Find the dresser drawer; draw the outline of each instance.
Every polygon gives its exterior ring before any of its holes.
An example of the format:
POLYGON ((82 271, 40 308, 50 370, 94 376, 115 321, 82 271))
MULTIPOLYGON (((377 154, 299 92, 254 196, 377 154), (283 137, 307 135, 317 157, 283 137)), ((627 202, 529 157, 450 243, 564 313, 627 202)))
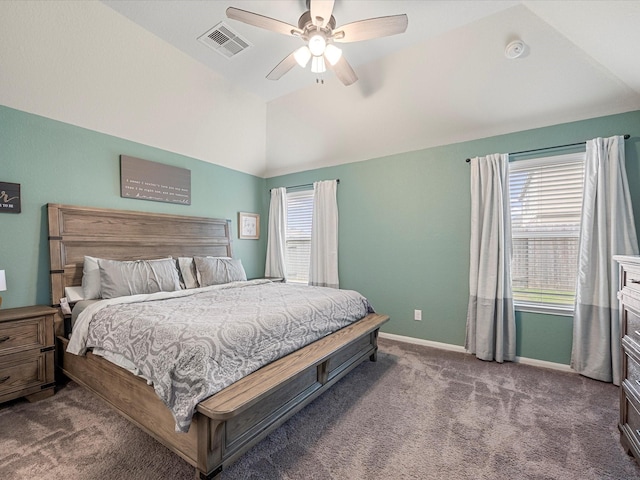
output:
POLYGON ((51 383, 54 375, 54 351, 51 350, 43 352, 27 352, 0 358, 0 402, 13 398, 39 392, 43 387, 47 388, 52 387, 51 383))
POLYGON ((636 445, 640 445, 640 412, 638 412, 639 407, 630 396, 625 397, 626 406, 625 404, 626 418, 622 420, 624 429, 629 436, 632 443, 636 445))
POLYGON ((632 267, 627 266, 623 269, 621 281, 621 287, 626 287, 630 289, 635 291, 640 292, 640 268, 634 266, 632 267))
POLYGON ((626 372, 623 372, 624 377, 622 377, 627 379, 629 383, 628 387, 634 391, 639 399, 640 397, 640 364, 631 356, 625 353, 625 358, 626 372))
POLYGON ((640 315, 636 313, 635 309, 630 308, 625 305, 622 312, 622 336, 626 335, 636 343, 640 346, 640 315))
POLYGON ((640 291, 640 270, 626 268, 624 272, 623 282, 622 286, 631 288, 631 289, 640 291))
POLYGON ((43 347, 47 346, 48 338, 46 333, 47 317, 42 316, 12 322, 0 323, 0 356, 30 349, 43 347))

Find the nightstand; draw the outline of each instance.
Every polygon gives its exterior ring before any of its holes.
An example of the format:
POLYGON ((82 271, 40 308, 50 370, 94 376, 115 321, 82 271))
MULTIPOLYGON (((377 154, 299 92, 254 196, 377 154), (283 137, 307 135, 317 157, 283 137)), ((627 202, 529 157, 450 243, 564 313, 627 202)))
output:
POLYGON ((53 395, 55 386, 54 373, 55 344, 54 337, 54 316, 58 310, 47 306, 31 306, 7 309, 0 309, 0 403, 24 396, 30 401, 35 401, 53 395))

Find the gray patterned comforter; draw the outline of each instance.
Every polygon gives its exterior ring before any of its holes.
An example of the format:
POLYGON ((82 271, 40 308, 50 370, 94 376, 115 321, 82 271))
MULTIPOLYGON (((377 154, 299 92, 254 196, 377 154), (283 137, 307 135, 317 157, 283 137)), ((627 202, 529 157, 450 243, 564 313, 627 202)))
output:
POLYGON ((67 352, 81 354, 89 347, 108 358, 120 357, 134 365, 135 371, 150 382, 158 395, 174 414, 177 432, 187 432, 198 403, 259 368, 339 329, 373 312, 368 300, 355 291, 258 281, 240 282, 188 291, 146 295, 103 301, 85 311, 79 316, 67 352))

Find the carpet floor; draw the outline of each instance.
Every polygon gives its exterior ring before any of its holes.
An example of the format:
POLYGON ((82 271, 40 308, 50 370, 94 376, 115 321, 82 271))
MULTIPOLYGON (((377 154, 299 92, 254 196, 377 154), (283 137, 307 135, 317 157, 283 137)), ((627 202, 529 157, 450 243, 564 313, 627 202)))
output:
MULTIPOLYGON (((619 390, 615 386, 572 374, 518 364, 483 362, 470 355, 381 339, 377 363, 366 362, 254 447, 221 475, 221 480, 408 479, 534 479, 539 480, 640 479, 640 467, 621 449, 617 427, 619 390)), ((0 405, 0 478, 6 480, 36 479, 125 479, 174 480, 195 478, 193 468, 78 385, 70 381, 52 397, 33 404, 20 400, 0 405)))

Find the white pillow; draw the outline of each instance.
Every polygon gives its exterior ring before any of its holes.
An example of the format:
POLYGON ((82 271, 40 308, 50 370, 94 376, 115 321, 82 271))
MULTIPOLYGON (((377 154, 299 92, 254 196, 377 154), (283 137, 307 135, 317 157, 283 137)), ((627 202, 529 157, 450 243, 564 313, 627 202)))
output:
POLYGON ((84 259, 83 273, 82 282, 83 296, 85 300, 100 298, 101 285, 100 282, 100 272, 98 264, 98 258, 89 256, 85 256, 84 259))
POLYGON ((84 291, 82 286, 72 286, 70 287, 65 287, 65 296, 67 299, 68 303, 75 303, 84 299, 84 291))

